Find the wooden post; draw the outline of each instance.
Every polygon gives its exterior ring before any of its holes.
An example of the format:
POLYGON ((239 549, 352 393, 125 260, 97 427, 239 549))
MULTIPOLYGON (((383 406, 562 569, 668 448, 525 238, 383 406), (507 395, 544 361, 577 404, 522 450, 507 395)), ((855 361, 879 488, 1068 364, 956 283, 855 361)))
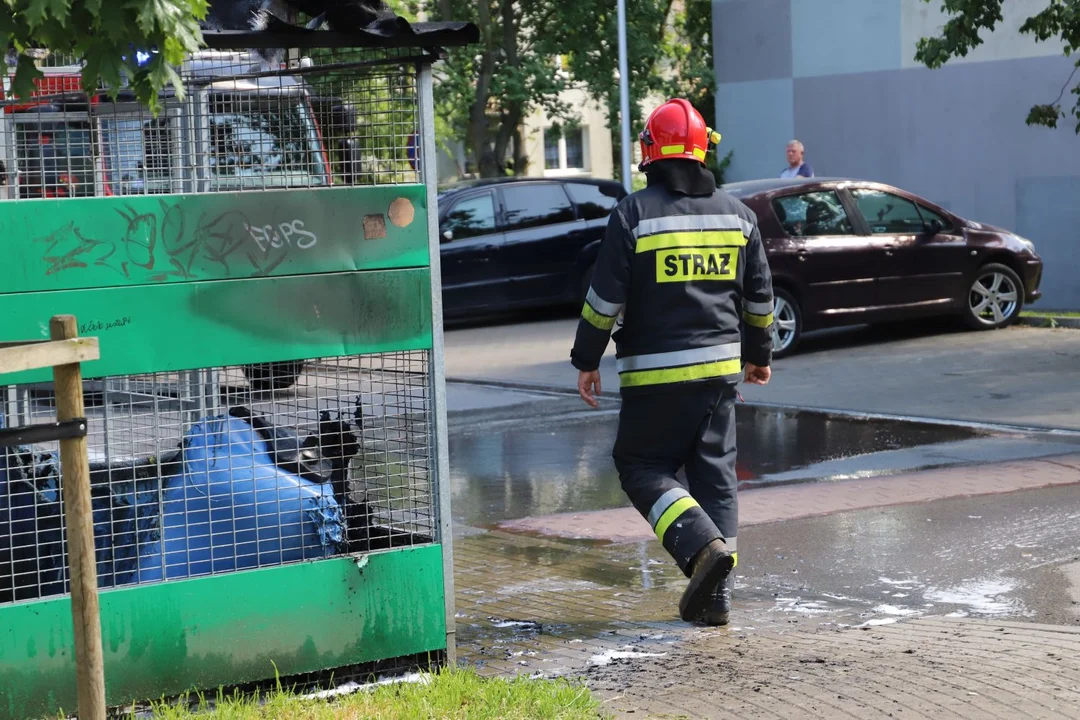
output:
MULTIPOLYGON (((79 720, 106 720, 106 706, 103 654, 92 515, 91 489, 86 437, 60 440, 62 474, 61 483, 65 511, 71 585, 71 602, 74 628, 79 720)), ((63 422, 85 417, 81 365, 74 363, 53 367, 58 421, 63 422)), ((78 330, 75 317, 68 315, 54 316, 49 324, 52 341, 77 338, 78 330)))

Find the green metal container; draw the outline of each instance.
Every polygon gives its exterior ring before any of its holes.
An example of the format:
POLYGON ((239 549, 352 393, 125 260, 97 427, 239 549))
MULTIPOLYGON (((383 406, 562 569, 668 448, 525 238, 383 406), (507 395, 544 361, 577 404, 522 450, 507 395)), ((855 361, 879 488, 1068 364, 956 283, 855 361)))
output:
MULTIPOLYGON (((206 53, 186 68, 189 96, 183 103, 168 97, 158 119, 124 98, 86 103, 70 96, 41 97, 32 109, 10 101, 0 123, 0 158, 13 175, 0 210, 5 262, 0 273, 0 342, 47 338, 49 316, 75 314, 82 335, 100 338, 101 359, 85 366, 108 703, 115 706, 182 693, 422 656, 439 663, 453 660, 454 621, 438 249, 430 51, 383 48, 309 51, 315 61, 292 62, 291 70, 270 70, 251 54, 206 53), (214 421, 247 428, 246 455, 195 456, 214 421), (293 487, 306 504, 287 527, 283 512, 293 487), (258 489, 259 477, 278 483, 271 503, 258 489), (249 461, 255 490, 231 466, 249 461), (316 529, 323 545, 308 553, 316 529), (353 118, 339 128, 334 112, 353 118)), ((40 717, 75 710, 75 667, 70 599, 65 593, 55 462, 47 446, 0 452, 0 720, 40 717)), ((8 425, 42 422, 54 413, 49 374, 3 375, 2 417, 8 425)))

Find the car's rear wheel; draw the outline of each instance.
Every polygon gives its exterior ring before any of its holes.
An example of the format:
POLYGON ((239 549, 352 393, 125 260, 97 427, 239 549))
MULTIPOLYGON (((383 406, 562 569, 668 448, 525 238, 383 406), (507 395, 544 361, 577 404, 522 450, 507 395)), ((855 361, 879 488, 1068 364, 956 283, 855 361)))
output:
POLYGON ((792 354, 800 341, 802 332, 802 315, 800 306, 794 296, 785 289, 777 287, 774 291, 773 357, 781 358, 792 354))
POLYGON ((306 363, 302 361, 283 361, 276 362, 252 364, 243 366, 242 370, 252 389, 257 392, 264 392, 287 389, 295 385, 305 368, 306 363))
POLYGON ((1017 273, 1007 266, 1001 264, 991 263, 979 269, 968 291, 966 301, 965 323, 972 329, 981 330, 997 329, 1010 325, 1018 319, 1024 303, 1023 285, 1017 273))

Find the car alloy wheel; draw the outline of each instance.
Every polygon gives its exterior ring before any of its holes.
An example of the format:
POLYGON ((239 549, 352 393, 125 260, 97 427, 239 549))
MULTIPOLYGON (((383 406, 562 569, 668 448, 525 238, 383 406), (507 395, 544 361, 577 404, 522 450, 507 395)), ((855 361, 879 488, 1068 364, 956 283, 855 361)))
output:
POLYGON ((794 300, 783 291, 776 291, 774 305, 773 340, 773 356, 781 357, 787 354, 794 348, 800 332, 800 324, 799 311, 794 300))
POLYGON ((972 326, 987 329, 1004 327, 1017 317, 1023 303, 1019 280, 1012 270, 1002 265, 989 265, 981 269, 968 294, 969 316, 972 326))

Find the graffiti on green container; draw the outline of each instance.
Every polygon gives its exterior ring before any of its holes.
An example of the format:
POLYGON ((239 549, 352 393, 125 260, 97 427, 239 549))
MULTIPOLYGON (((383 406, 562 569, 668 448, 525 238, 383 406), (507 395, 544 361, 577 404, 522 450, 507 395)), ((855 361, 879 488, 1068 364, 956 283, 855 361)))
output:
POLYGON ((265 276, 282 264, 293 251, 303 252, 314 248, 318 242, 317 235, 305 229, 305 222, 299 218, 284 222, 258 225, 242 212, 233 209, 214 216, 189 217, 183 203, 160 201, 160 212, 143 214, 129 205, 114 210, 126 224, 124 235, 118 238, 90 238, 75 221, 35 241, 45 246, 42 259, 46 264, 46 275, 93 266, 111 269, 126 279, 137 278, 152 282, 180 279, 186 280, 236 276, 265 276))
POLYGON ((5 228, 4 251, 8 264, 23 271, 8 275, 2 292, 29 292, 358 271, 427 267, 430 261, 424 187, 398 186, 208 194, 116 197, 33 201, 0 204, 0 227, 5 228))

